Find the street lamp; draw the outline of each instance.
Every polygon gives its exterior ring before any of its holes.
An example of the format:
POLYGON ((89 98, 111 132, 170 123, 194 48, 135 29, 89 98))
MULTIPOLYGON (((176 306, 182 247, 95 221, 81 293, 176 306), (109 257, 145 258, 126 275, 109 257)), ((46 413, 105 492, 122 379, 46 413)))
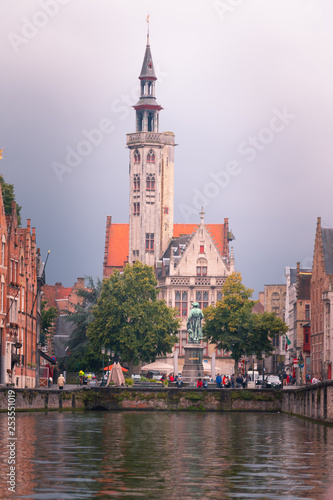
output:
POLYGON ((108 364, 108 370, 109 372, 110 363, 110 359, 111 351, 109 347, 107 350, 108 364))
POLYGON ((300 386, 302 386, 302 373, 303 357, 301 352, 300 350, 298 361, 300 373, 300 386))
POLYGON ((266 354, 264 350, 262 353, 263 365, 263 375, 262 388, 264 388, 266 384, 265 383, 265 376, 264 378, 265 372, 265 358, 266 354))
POLYGON ((102 347, 101 349, 101 353, 103 356, 103 377, 104 375, 104 359, 105 351, 105 347, 102 347))

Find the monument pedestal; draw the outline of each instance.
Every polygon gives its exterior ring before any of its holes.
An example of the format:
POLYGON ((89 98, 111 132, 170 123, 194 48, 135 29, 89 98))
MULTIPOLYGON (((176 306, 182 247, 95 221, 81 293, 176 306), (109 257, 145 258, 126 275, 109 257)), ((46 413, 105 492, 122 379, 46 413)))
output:
POLYGON ((185 361, 184 366, 182 372, 182 378, 184 382, 187 382, 191 385, 196 385, 197 380, 199 377, 203 378, 204 374, 203 363, 202 365, 203 355, 203 346, 199 344, 188 344, 184 347, 185 353, 185 361))

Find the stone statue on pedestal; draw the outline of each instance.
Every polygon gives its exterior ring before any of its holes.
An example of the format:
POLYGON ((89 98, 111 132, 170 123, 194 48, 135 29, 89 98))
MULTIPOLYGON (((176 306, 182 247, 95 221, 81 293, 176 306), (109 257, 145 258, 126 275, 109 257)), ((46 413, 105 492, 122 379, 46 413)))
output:
POLYGON ((188 343, 199 343, 203 338, 201 322, 204 316, 197 302, 194 302, 190 311, 187 322, 188 339, 188 343))

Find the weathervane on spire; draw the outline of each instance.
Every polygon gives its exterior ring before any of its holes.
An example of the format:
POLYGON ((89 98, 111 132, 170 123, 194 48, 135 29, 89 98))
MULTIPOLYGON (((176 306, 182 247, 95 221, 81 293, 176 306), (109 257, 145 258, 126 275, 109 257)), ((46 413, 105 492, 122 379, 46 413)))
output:
POLYGON ((149 19, 150 15, 148 14, 146 19, 147 25, 147 45, 149 45, 149 19))
POLYGON ((204 224, 204 217, 205 213, 203 209, 203 205, 201 208, 201 212, 199 212, 201 221, 201 224, 204 224))

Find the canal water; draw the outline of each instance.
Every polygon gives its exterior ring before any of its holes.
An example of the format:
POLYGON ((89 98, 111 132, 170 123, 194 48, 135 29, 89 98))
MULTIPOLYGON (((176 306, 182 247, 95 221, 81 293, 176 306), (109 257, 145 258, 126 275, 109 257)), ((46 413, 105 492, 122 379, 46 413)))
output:
POLYGON ((333 482, 333 428, 281 414, 240 413, 120 412, 42 412, 42 413, 16 413, 15 448, 15 493, 8 491, 7 476, 9 469, 8 425, 7 414, 0 414, 0 452, 2 461, 0 477, 0 498, 65 499, 104 499, 109 498, 132 499, 264 499, 272 500, 313 499, 331 499, 325 492, 333 482))

